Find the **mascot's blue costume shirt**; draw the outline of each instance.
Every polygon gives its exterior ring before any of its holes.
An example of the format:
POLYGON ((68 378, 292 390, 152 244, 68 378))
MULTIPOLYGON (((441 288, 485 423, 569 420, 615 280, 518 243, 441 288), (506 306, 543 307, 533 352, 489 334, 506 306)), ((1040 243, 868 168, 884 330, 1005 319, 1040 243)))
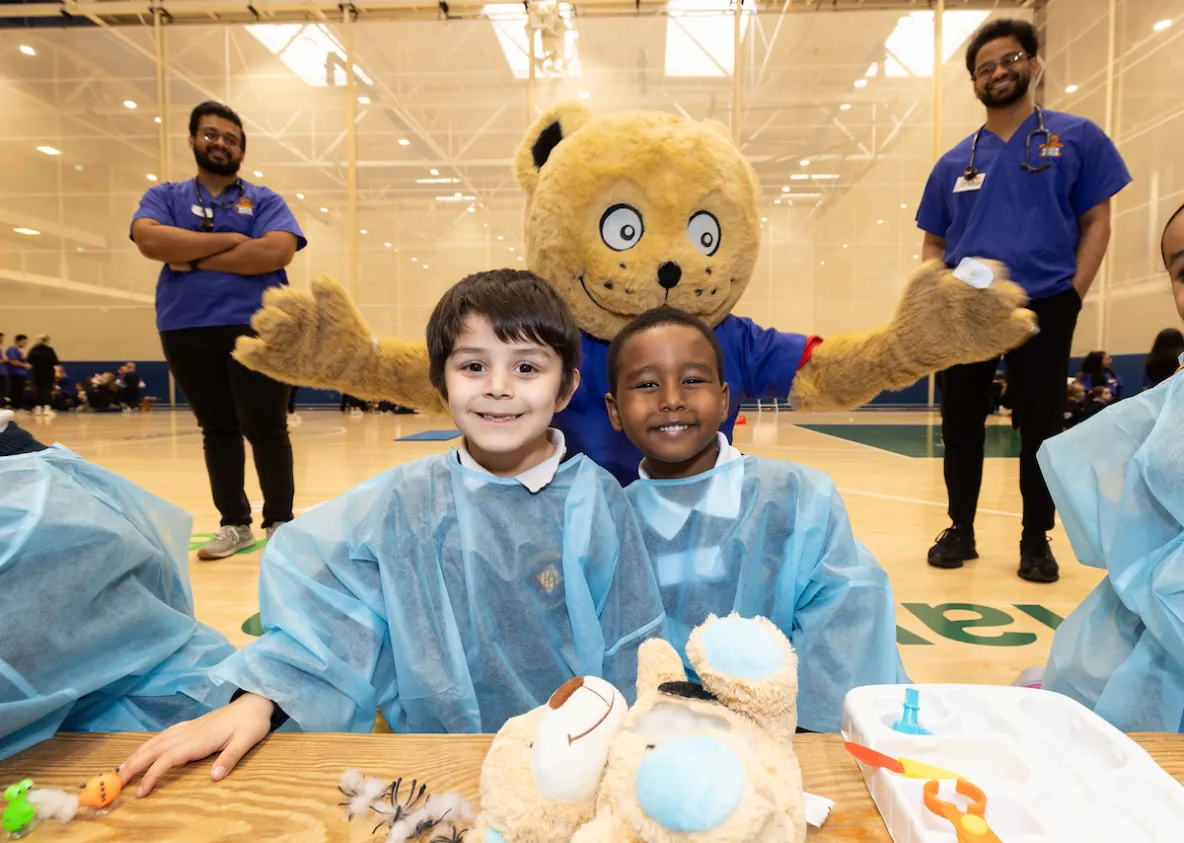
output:
MULTIPOLYGON (((724 354, 724 374, 730 390, 730 405, 727 419, 720 429, 730 439, 741 402, 775 398, 786 401, 796 373, 818 340, 804 335, 784 333, 758 326, 748 318, 729 315, 713 330, 724 354)), ((583 453, 615 476, 623 487, 638 479, 638 468, 643 456, 624 434, 612 429, 603 397, 609 391, 607 365, 608 343, 582 334, 581 382, 568 408, 556 416, 555 425, 564 433, 569 451, 583 453)))

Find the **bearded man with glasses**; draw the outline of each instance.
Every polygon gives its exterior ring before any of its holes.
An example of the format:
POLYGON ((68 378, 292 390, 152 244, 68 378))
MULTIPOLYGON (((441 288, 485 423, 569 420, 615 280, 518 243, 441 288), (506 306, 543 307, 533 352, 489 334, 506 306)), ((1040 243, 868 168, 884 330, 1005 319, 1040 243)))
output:
MULTIPOLYGON (((1078 116, 1035 107, 1028 91, 1041 70, 1036 32, 1030 23, 1000 18, 986 23, 971 39, 965 58, 975 94, 986 108, 986 124, 942 157, 930 175, 916 218, 924 233, 923 259, 941 259, 971 283, 981 283, 990 270, 967 259, 976 255, 999 260, 1009 267, 1011 280, 1023 287, 1038 318, 1039 334, 1005 356, 1014 422, 1021 436, 1019 468, 1023 513, 1018 576, 1032 582, 1052 583, 1060 574, 1046 534, 1054 525, 1054 506, 1035 457, 1042 441, 1062 431, 1068 367, 1074 329, 1084 298, 1098 270, 1110 238, 1111 198, 1132 180, 1114 144, 1095 123, 1078 116)), ((982 478, 986 418, 998 361, 993 359, 947 369, 940 377, 945 480, 952 526, 941 534, 927 556, 930 566, 955 569, 978 557, 973 526, 982 478)))
POLYGON ((163 264, 156 289, 157 326, 168 365, 202 429, 206 464, 215 505, 221 514, 221 527, 212 541, 197 551, 200 559, 221 559, 254 545, 251 510, 244 488, 245 461, 244 436, 250 441, 263 498, 263 527, 269 538, 279 525, 292 519, 294 489, 293 460, 286 415, 289 387, 242 366, 231 356, 237 337, 252 333, 249 323, 268 288, 288 284, 285 268, 307 241, 284 199, 268 188, 248 183, 237 176, 246 154, 246 136, 240 116, 223 104, 206 101, 191 111, 188 142, 197 163, 195 179, 157 185, 146 191, 132 220, 131 237, 145 257, 163 264))

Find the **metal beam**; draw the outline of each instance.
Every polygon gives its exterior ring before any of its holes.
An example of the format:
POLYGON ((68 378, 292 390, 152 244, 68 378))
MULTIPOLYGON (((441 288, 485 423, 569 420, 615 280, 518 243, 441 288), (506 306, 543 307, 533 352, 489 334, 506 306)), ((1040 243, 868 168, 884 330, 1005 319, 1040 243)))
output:
POLYGON ((99 295, 153 306, 155 300, 153 295, 138 293, 55 277, 0 268, 0 280, 4 281, 72 292, 99 295))

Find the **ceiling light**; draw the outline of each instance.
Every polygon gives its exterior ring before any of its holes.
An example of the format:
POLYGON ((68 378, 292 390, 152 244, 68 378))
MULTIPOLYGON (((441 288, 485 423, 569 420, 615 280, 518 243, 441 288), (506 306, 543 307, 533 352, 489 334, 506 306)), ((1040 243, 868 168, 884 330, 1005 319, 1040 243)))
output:
POLYGON ((384 245, 387 248, 391 248, 392 244, 391 242, 385 242, 384 245))
POLYGON ((503 240, 503 236, 502 235, 498 235, 496 239, 499 241, 501 241, 503 240))
POLYGON ((825 266, 825 261, 820 261, 820 265, 825 266))
POLYGON ((517 260, 519 261, 523 261, 523 257, 522 256, 518 256, 517 260))
POLYGON ((34 229, 23 227, 17 227, 12 230, 19 234, 31 236, 36 236, 40 235, 40 231, 34 229))
POLYGON ((429 171, 431 176, 437 176, 439 175, 439 171, 437 169, 433 168, 429 171))
POLYGON ((590 99, 591 95, 589 91, 580 91, 578 95, 580 99, 586 99, 584 100, 590 99))
MULTIPOLYGON (((805 180, 809 179, 809 174, 791 174, 791 180, 805 180)), ((787 189, 783 189, 783 192, 787 192, 787 189)))
POLYGON ((414 263, 418 261, 419 260, 415 257, 412 257, 411 260, 414 263))
POLYGON ((848 248, 848 244, 847 243, 843 243, 842 246, 843 249, 847 249, 848 248))
POLYGON ((884 221, 885 220, 881 219, 877 221, 877 224, 882 225, 884 224, 884 221))
POLYGON ((509 252, 511 252, 511 253, 515 251, 514 247, 509 247, 509 252))
POLYGON ((51 156, 57 156, 62 154, 61 151, 54 147, 46 145, 36 147, 38 151, 51 156))
POLYGON ((781 189, 783 193, 788 193, 789 191, 789 187, 784 185, 781 189))
POLYGON ((429 267, 427 264, 426 264, 424 264, 422 265, 425 270, 430 268, 429 267))
POLYGON ((162 122, 161 117, 157 116, 153 119, 156 124, 161 124, 162 122))
POLYGON ((302 200, 305 198, 303 193, 297 193, 295 198, 302 200))
POLYGON ((867 79, 859 79, 855 81, 854 86, 856 88, 865 88, 868 84, 867 79))
POLYGON ((1166 30, 1173 25, 1173 21, 1170 19, 1165 19, 1159 21, 1153 25, 1153 30, 1157 32, 1166 30))
POLYGON ((913 257, 914 260, 918 260, 920 259, 920 255, 914 254, 913 257))
POLYGON ((810 164, 810 160, 808 159, 803 159, 799 161, 800 166, 805 167, 809 166, 810 164))
POLYGON ((840 174, 813 174, 809 177, 813 180, 836 180, 840 178, 840 174))
POLYGON ((147 174, 147 179, 152 182, 156 182, 158 177, 154 174, 149 173, 151 174, 147 174))
POLYGON ((1070 84, 1072 85, 1067 86, 1065 90, 1066 94, 1072 94, 1078 91, 1079 89, 1078 85, 1074 84, 1070 84))
POLYGON ((323 213, 328 213, 329 211, 330 210, 326 207, 321 207, 320 210, 323 213))
POLYGON ((848 103, 840 104, 839 109, 841 111, 847 111, 851 109, 852 105, 848 103))
POLYGON ((75 164, 74 168, 76 172, 81 172, 84 170, 84 166, 80 164, 75 164))
POLYGON ((476 211, 476 210, 475 206, 470 205, 467 209, 468 212, 472 213, 476 211))
POLYGON ((873 62, 868 68, 865 74, 868 77, 877 77, 879 70, 879 66, 877 62, 873 62))
POLYGON ((410 146, 410 140, 405 138, 398 139, 398 144, 401 146, 410 146))
POLYGON ((123 103, 124 107, 133 110, 137 108, 137 103, 131 100, 125 100, 123 103))
POLYGON ((907 203, 901 203, 900 208, 902 209, 906 209, 907 207, 907 203))
POLYGON ((368 234, 368 230, 365 229, 361 229, 360 232, 361 235, 366 235, 368 234))
POLYGON ((253 173, 254 177, 258 178, 262 178, 264 174, 260 171, 256 170, 253 173))
POLYGON ((440 177, 436 178, 424 178, 415 180, 417 184, 446 184, 459 183, 459 179, 444 177, 440 177))
POLYGON ((766 217, 762 217, 761 220, 762 223, 767 222, 767 218, 766 217))
POLYGON ((20 52, 28 56, 32 56, 36 55, 35 49, 31 46, 22 44, 19 48, 20 52))
POLYGON ((775 205, 779 205, 781 204, 781 200, 779 199, 775 199, 774 202, 775 205))
POLYGON ((358 103, 365 105, 368 105, 372 102, 368 96, 358 96, 358 103))

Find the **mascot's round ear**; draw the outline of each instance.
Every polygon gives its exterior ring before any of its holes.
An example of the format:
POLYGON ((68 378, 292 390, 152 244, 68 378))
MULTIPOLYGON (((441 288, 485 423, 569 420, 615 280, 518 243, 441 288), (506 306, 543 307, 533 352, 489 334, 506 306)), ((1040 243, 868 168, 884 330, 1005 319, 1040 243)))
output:
POLYGON ((531 128, 516 155, 514 164, 516 180, 525 192, 532 193, 537 183, 539 172, 554 150, 561 142, 590 121, 592 117, 591 112, 583 105, 577 102, 560 103, 545 113, 531 128))

